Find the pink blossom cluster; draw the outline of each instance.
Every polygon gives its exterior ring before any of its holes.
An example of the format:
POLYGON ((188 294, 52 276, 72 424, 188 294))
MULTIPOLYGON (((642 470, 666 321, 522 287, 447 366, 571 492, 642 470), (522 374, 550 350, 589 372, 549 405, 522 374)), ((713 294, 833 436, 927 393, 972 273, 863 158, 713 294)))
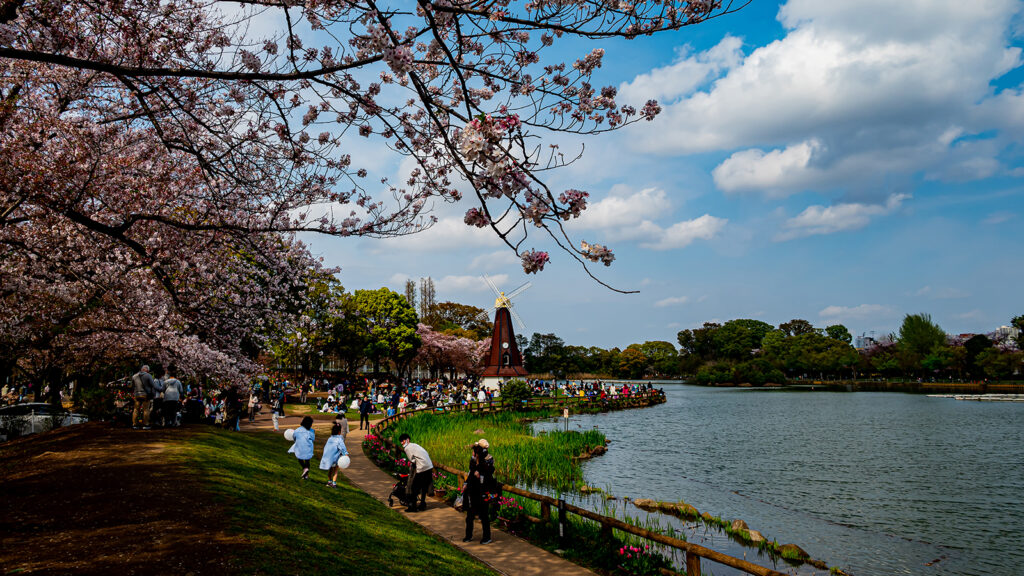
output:
POLYGON ((595 262, 601 262, 607 267, 616 259, 610 248, 600 244, 591 244, 581 240, 581 254, 589 260, 595 262))
POLYGON ((524 271, 528 274, 542 271, 545 265, 549 260, 549 256, 547 252, 543 252, 534 250, 530 250, 521 254, 521 261, 524 271))
POLYGON ((466 224, 480 228, 488 226, 491 222, 489 217, 480 209, 475 207, 470 209, 465 213, 464 221, 466 224))
POLYGON ((562 193, 559 197, 559 202, 567 206, 568 211, 562 214, 563 219, 567 220, 571 217, 575 218, 580 216, 582 212, 586 209, 588 194, 587 192, 571 189, 562 193))

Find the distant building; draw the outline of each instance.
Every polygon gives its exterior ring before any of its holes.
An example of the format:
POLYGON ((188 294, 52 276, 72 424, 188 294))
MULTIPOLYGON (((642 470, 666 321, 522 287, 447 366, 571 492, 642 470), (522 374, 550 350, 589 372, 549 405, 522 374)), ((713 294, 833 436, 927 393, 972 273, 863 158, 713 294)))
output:
POLYGON ((854 343, 856 349, 861 350, 865 349, 872 348, 878 345, 878 341, 872 336, 868 336, 866 333, 856 337, 854 343))
POLYGON ((1010 326, 1000 326, 993 334, 993 340, 1003 341, 1019 337, 1020 331, 1018 328, 1010 326))

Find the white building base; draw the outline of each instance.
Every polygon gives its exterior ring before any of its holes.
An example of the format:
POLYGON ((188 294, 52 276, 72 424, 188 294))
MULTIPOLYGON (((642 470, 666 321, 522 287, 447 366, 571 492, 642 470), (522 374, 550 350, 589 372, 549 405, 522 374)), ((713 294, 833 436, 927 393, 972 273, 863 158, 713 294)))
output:
POLYGON ((489 390, 498 390, 501 384, 506 381, 509 377, 488 376, 481 378, 480 382, 482 387, 489 390))

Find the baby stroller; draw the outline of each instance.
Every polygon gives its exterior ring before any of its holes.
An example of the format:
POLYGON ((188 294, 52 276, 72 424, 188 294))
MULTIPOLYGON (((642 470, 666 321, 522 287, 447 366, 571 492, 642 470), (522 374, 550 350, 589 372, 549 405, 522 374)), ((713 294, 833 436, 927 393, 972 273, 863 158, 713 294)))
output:
POLYGON ((393 500, 397 498, 401 505, 408 507, 415 505, 415 498, 411 498, 407 493, 407 485, 410 474, 406 473, 397 473, 398 480, 394 485, 391 492, 388 497, 389 506, 394 506, 393 500))

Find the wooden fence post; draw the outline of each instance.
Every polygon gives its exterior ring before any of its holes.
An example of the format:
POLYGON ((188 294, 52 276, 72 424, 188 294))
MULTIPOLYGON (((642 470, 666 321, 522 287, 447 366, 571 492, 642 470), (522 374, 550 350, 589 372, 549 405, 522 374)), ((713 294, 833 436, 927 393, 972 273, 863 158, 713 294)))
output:
POLYGON ((685 552, 685 556, 686 572, 687 576, 701 576, 701 565, 700 557, 692 552, 685 552))
POLYGON ((546 522, 550 521, 551 513, 551 505, 547 502, 541 502, 541 519, 546 522))

